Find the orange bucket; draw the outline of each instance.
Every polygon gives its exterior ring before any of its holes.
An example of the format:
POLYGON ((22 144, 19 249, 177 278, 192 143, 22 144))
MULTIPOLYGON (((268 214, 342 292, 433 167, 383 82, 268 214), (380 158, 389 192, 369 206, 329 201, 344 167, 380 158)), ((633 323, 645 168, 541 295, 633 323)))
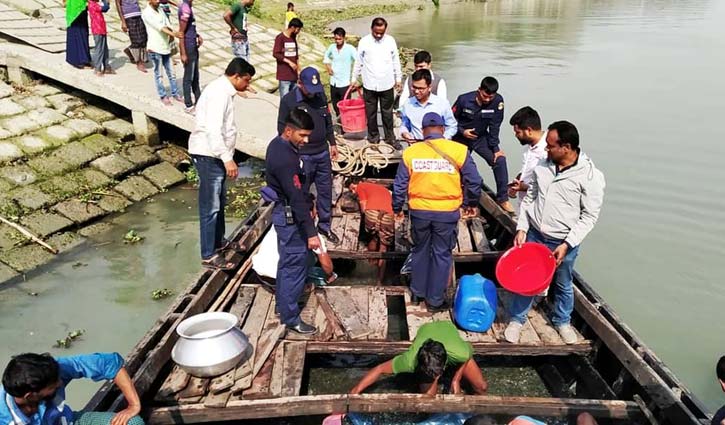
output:
POLYGON ((358 98, 348 98, 353 87, 351 85, 342 100, 337 103, 337 106, 340 112, 340 119, 343 131, 347 133, 354 133, 366 130, 367 126, 364 101, 362 97, 362 91, 359 87, 357 88, 358 98))

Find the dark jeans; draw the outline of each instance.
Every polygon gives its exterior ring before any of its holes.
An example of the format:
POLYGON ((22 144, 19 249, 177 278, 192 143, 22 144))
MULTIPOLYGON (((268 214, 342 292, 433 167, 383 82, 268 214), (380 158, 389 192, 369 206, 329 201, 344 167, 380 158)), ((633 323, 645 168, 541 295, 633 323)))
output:
POLYGON ((505 157, 499 157, 494 163, 494 152, 483 139, 477 139, 476 141, 470 142, 469 149, 474 151, 483 158, 492 169, 496 185, 496 200, 499 202, 508 201, 507 190, 507 185, 509 181, 506 159, 505 157))
POLYGON ((338 119, 340 115, 338 105, 337 107, 338 102, 344 99, 345 94, 350 86, 338 87, 330 86, 330 96, 333 108, 338 119))
MULTIPOLYGON (((561 264, 556 269, 551 285, 551 290, 553 290, 554 304, 551 313, 551 320, 554 326, 559 326, 569 324, 574 305, 573 280, 573 269, 575 260, 578 254, 579 246, 568 250, 561 264)), ((534 297, 525 296, 513 294, 509 312, 512 319, 522 324, 526 322, 527 318, 527 314, 531 307, 534 297)), ((552 251, 564 241, 546 237, 533 227, 530 227, 527 233, 527 242, 537 242, 545 245, 552 251)))
POLYGON ((305 182, 303 188, 303 193, 309 193, 310 186, 314 183, 317 191, 316 203, 318 218, 318 227, 323 230, 330 231, 331 219, 332 191, 331 160, 329 150, 326 149, 322 152, 311 155, 301 155, 305 177, 305 182))
POLYGON ((445 300, 445 294, 453 264, 452 251, 457 243, 457 222, 441 222, 411 217, 411 230, 413 242, 411 268, 411 292, 418 297, 423 297, 430 306, 440 306, 445 300))
POLYGON ((283 204, 278 202, 273 209, 272 220, 277 236, 279 258, 278 262, 277 271, 275 296, 277 309, 280 315, 280 320, 283 324, 293 326, 300 322, 300 309, 298 302, 303 292, 308 273, 307 255, 308 251, 306 239, 302 235, 300 227, 297 223, 290 225, 286 224, 283 204))
POLYGON ((198 46, 194 43, 187 43, 185 46, 186 50, 187 62, 184 66, 183 87, 185 107, 189 108, 195 105, 201 94, 199 79, 199 55, 198 46), (192 101, 192 92, 194 96, 194 101, 192 101))
POLYGON ((381 92, 364 89, 363 92, 367 122, 368 132, 368 140, 371 142, 378 142, 380 139, 377 116, 378 108, 378 102, 380 103, 382 122, 386 141, 391 142, 395 140, 395 136, 393 130, 393 121, 394 89, 393 88, 381 92))
POLYGON ((204 261, 211 258, 216 250, 221 247, 225 232, 225 220, 224 209, 226 201, 225 187, 226 171, 221 159, 198 155, 192 155, 192 160, 199 176, 198 206, 199 212, 201 256, 204 261))

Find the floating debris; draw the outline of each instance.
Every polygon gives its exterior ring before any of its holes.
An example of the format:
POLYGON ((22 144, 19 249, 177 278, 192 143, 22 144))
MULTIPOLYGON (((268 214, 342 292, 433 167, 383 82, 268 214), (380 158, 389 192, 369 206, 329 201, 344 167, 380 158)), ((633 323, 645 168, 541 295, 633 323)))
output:
POLYGON ((158 289, 151 292, 151 298, 154 300, 160 300, 168 297, 172 295, 173 291, 169 289, 165 288, 161 289, 158 289))
POLYGON ((70 348, 73 342, 74 341, 84 335, 86 331, 81 329, 67 333, 69 334, 64 338, 56 340, 56 345, 55 343, 54 348, 62 348, 66 349, 70 348))
POLYGON ((138 234, 135 230, 131 229, 125 234, 123 238, 125 244, 132 244, 144 241, 144 237, 138 234))

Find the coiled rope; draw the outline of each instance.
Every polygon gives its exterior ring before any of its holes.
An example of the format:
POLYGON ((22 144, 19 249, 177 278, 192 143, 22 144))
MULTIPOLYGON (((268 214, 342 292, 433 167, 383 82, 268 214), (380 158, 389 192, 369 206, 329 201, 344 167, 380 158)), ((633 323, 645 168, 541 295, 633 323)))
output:
POLYGON ((336 160, 332 162, 332 169, 339 174, 353 176, 362 176, 367 166, 370 166, 378 170, 387 167, 390 163, 390 159, 397 156, 397 150, 393 147, 384 143, 374 144, 366 142, 359 147, 356 147, 346 142, 344 138, 338 136, 336 140, 338 155, 336 160))

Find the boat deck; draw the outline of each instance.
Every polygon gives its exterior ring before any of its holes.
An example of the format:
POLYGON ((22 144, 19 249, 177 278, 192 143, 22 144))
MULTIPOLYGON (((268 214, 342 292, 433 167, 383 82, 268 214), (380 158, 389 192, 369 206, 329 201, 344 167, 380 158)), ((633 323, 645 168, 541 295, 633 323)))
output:
MULTIPOLYGON (((163 381, 154 401, 162 406, 192 404, 208 407, 225 407, 228 401, 300 396, 307 354, 323 353, 336 354, 372 354, 391 356, 405 351, 421 326, 431 321, 451 319, 449 312, 429 313, 424 306, 411 303, 409 289, 397 286, 330 286, 314 290, 305 295, 302 319, 316 325, 320 331, 314 336, 303 336, 286 332, 275 312, 274 295, 260 284, 230 284, 238 288, 234 301, 229 295, 231 304, 227 310, 239 317, 242 328, 254 348, 252 355, 235 369, 222 376, 210 379, 194 378, 175 366, 163 381), (390 297, 401 297, 405 305, 404 318, 408 340, 395 340, 388 334, 389 302, 390 297)), ((580 341, 573 345, 565 345, 540 309, 532 309, 519 344, 510 344, 503 341, 503 330, 507 322, 504 306, 508 299, 505 291, 500 291, 498 313, 494 326, 486 333, 459 331, 464 339, 472 343, 475 353, 489 355, 554 355, 587 354, 591 349, 591 343, 580 336, 580 341)))
MULTIPOLYGON (((412 245, 409 227, 410 226, 408 215, 402 220, 396 220, 395 233, 395 247, 394 251, 383 253, 368 252, 365 244, 360 239, 360 234, 364 231, 360 213, 341 213, 332 217, 331 228, 339 237, 341 241, 337 244, 328 242, 328 251, 333 258, 393 258, 404 259, 409 252, 412 245)), ((480 261, 484 258, 497 258, 501 253, 491 247, 489 240, 485 232, 486 220, 481 217, 459 219, 458 226, 458 241, 453 253, 455 261, 462 262, 480 261)))

